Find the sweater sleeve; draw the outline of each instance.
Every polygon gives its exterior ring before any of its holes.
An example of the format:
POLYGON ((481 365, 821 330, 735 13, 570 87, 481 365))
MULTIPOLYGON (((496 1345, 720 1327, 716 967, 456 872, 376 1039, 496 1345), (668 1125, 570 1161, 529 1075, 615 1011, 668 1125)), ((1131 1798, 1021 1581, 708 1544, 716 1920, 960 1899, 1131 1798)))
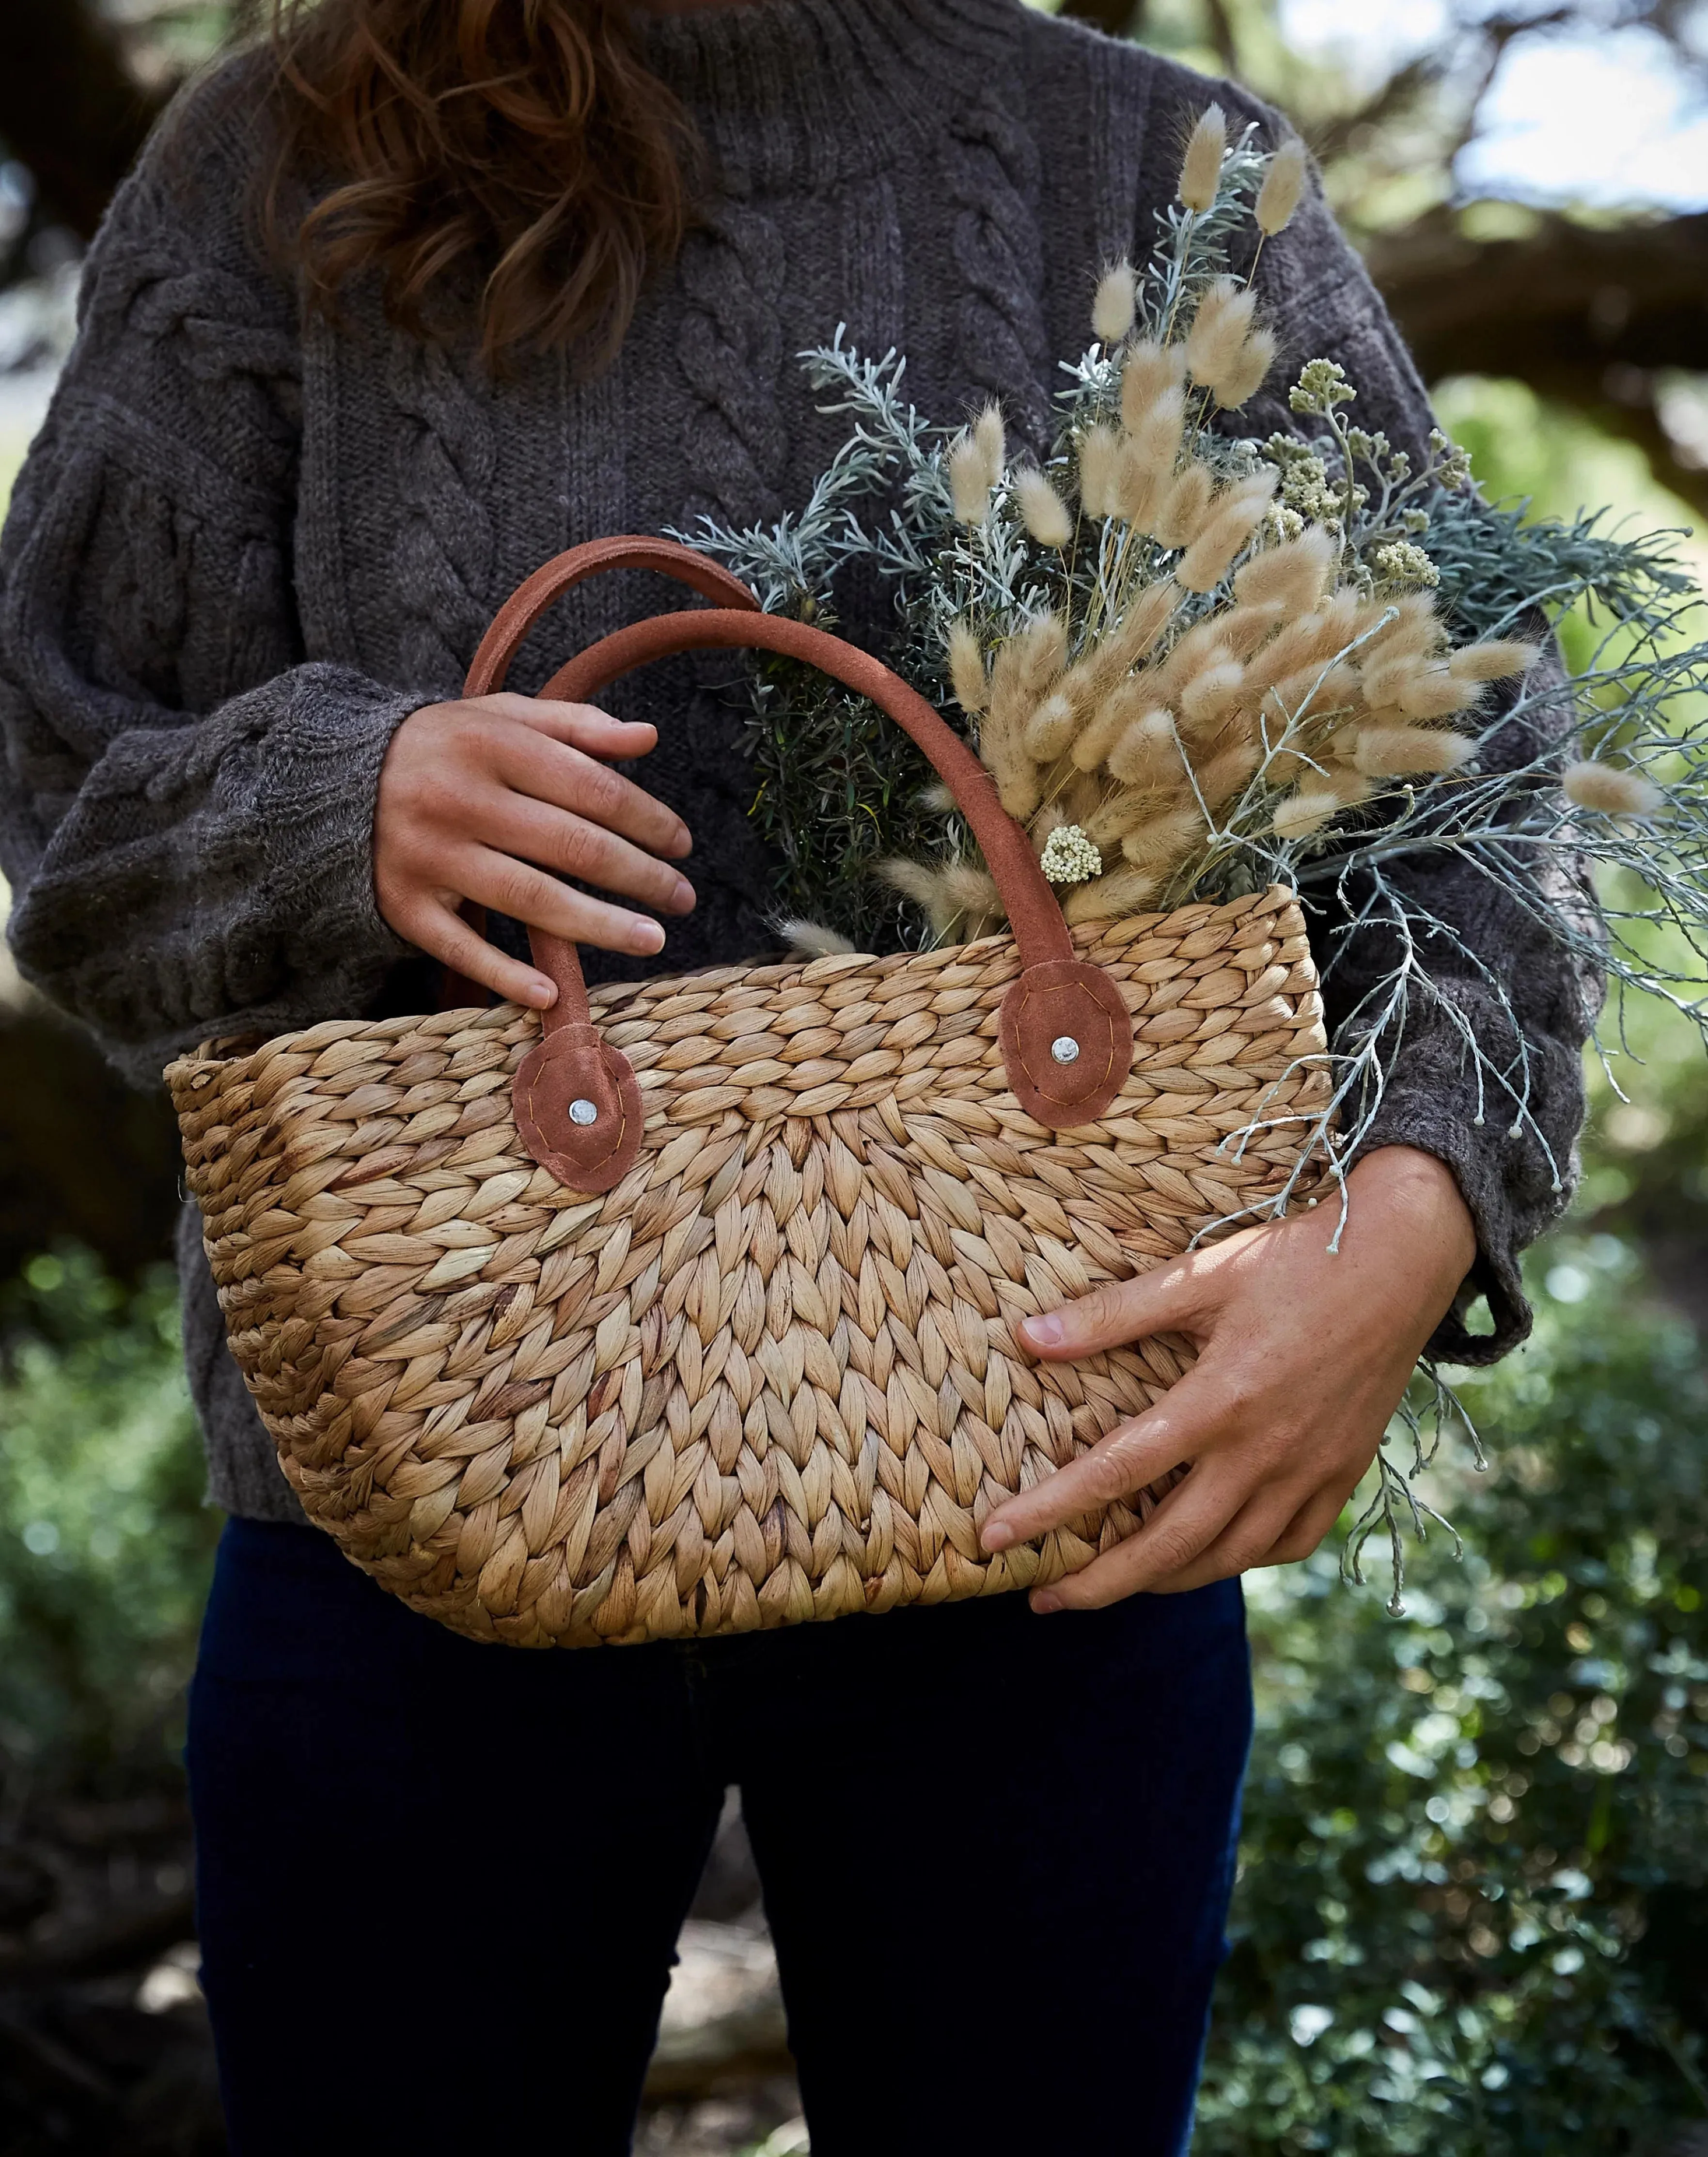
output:
MULTIPOLYGON (((1577 1181, 1576 1142, 1586 1111, 1582 1053, 1600 1003, 1601 984, 1551 929, 1546 916, 1582 907, 1586 894, 1564 878, 1527 908, 1464 856, 1423 855, 1389 864, 1389 884, 1447 927, 1418 952, 1429 986, 1415 991, 1385 1053, 1386 1092, 1360 1151, 1401 1143, 1433 1153, 1451 1168, 1476 1223, 1479 1256, 1464 1295, 1431 1342, 1429 1352, 1453 1363, 1493 1362, 1526 1336, 1531 1320, 1519 1271, 1520 1253, 1560 1216, 1577 1181), (1466 1309, 1480 1292, 1489 1300, 1493 1332, 1469 1331, 1466 1309), (1467 1048, 1468 1034, 1482 1052, 1481 1068, 1467 1048)), ((1433 420, 1422 384, 1380 298, 1313 183, 1294 223, 1265 250, 1257 281, 1282 340, 1281 358, 1264 395, 1241 415, 1242 430, 1261 435, 1293 423, 1284 394, 1304 361, 1320 356, 1339 361, 1358 390, 1351 418, 1422 461, 1433 420)), ((1379 925, 1349 929, 1337 903, 1314 924, 1331 1039, 1344 1043, 1397 956, 1394 934, 1379 925)), ((1550 642, 1520 713, 1495 733, 1491 754, 1517 766, 1552 749, 1569 720, 1569 699, 1536 693, 1560 680, 1560 656, 1550 642)))
POLYGON ((133 1078, 152 1082, 172 1053, 210 1033, 277 1031, 363 1008, 404 946, 378 915, 372 880, 372 824, 380 765, 395 728, 424 698, 305 651, 294 601, 291 553, 298 438, 299 343, 293 296, 263 265, 246 229, 241 139, 255 116, 228 94, 224 110, 157 139, 111 207, 86 265, 76 346, 15 490, 0 548, 0 863, 13 889, 8 938, 22 974, 90 1028, 133 1078))

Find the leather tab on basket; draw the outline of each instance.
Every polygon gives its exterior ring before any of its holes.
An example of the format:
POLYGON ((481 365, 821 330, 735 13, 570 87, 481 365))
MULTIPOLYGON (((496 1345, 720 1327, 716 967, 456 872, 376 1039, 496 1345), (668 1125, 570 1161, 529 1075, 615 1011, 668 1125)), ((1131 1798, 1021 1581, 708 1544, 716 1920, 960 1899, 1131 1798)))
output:
POLYGON ((999 1040, 1007 1074, 1022 1109, 1050 1129, 1070 1129, 1094 1122, 1106 1111, 1119 1091, 1131 1068, 1134 1045, 1131 1018, 1116 983, 1099 967, 1078 960, 1049 960, 1026 967, 1003 998, 999 1017, 999 1040))
POLYGON ((546 1034, 522 1063, 513 1084, 513 1104, 518 1134, 529 1155, 568 1188, 596 1193, 610 1190, 626 1174, 639 1154, 644 1115, 635 1075, 626 1058, 603 1041, 594 1027, 584 1022, 563 1024, 546 1034))

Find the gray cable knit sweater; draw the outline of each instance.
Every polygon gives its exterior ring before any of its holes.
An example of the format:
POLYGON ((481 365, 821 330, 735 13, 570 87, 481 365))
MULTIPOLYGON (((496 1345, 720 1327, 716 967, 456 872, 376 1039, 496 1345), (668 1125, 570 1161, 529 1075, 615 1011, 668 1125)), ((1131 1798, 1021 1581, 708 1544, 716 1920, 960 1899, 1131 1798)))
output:
MULTIPOLYGON (((702 123, 718 174, 701 228, 649 290, 616 365, 584 382, 557 355, 526 360, 496 384, 471 359, 388 327, 371 289, 352 291, 337 325, 307 315, 245 236, 265 62, 232 61, 193 92, 116 200, 89 259, 76 350, 17 490, 0 556, 0 860, 16 892, 9 934, 20 968, 144 1084, 178 1050, 213 1032, 286 1031, 332 1016, 426 1006, 421 966, 376 913, 370 848, 378 772, 394 728, 419 704, 454 694, 490 613, 524 574, 577 540, 687 523, 702 510, 744 524, 801 501, 840 425, 815 413, 793 357, 845 322, 862 348, 903 348, 919 408, 949 420, 994 394, 1022 434, 1042 430, 1057 356, 1080 349, 1093 278, 1109 258, 1148 245, 1154 208, 1171 195, 1184 121, 1214 94, 1238 117, 1275 122, 1242 93, 1005 0, 762 0, 761 5, 655 19, 653 59, 702 123)), ((690 822, 699 904, 658 962, 674 971, 765 949, 768 864, 752 826, 729 660, 713 656, 658 667, 614 694, 618 708, 657 718, 661 745, 638 775, 690 822)), ((1542 1150, 1494 1109, 1483 1121, 1451 1027, 1413 1019, 1376 1138, 1423 1146, 1451 1165, 1476 1218, 1495 1334, 1474 1341, 1455 1315, 1436 1345, 1462 1360, 1487 1360, 1525 1330, 1515 1256, 1563 1202, 1542 1150)), ((1290 360, 1339 358, 1361 387, 1360 420, 1413 445, 1430 424, 1422 388, 1373 290, 1318 198, 1263 257, 1260 286, 1290 360)), ((1562 1161, 1580 1121, 1584 988, 1541 931, 1462 867, 1429 870, 1433 901, 1508 986, 1528 1037, 1535 1114, 1562 1161)), ((230 1357, 193 1218, 182 1236, 187 1355, 219 1504, 255 1518, 301 1518, 230 1357)), ((531 643, 513 684, 532 689, 568 651, 656 603, 643 582, 608 579, 570 596, 531 643)), ((1437 972, 1492 1048, 1509 1030, 1473 968, 1442 954, 1437 972)), ((1343 1009, 1360 986, 1356 965, 1336 977, 1343 1009)))

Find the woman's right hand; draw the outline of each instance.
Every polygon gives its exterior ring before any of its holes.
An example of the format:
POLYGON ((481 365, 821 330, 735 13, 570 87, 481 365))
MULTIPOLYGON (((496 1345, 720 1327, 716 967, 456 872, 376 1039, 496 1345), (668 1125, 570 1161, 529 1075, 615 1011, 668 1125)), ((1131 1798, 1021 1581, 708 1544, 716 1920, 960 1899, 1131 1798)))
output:
POLYGON ((398 728, 381 769, 374 829, 374 880, 380 914, 401 937, 507 1000, 543 1010, 555 1001, 555 985, 533 966, 512 960, 474 932, 457 911, 469 899, 568 941, 641 956, 656 953, 666 940, 657 921, 569 888, 558 877, 568 875, 676 915, 694 908, 694 889, 670 863, 690 852, 691 834, 676 813, 610 766, 650 753, 657 739, 651 725, 620 722, 594 708, 503 692, 424 706, 398 728))

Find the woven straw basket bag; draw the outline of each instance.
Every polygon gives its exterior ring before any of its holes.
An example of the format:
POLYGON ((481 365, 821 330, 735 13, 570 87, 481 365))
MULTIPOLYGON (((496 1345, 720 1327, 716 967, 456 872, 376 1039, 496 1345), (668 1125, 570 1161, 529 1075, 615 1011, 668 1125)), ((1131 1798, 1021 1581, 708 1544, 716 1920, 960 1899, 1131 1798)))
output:
POLYGON ((613 539, 558 557, 512 596, 476 653, 466 693, 496 690, 530 623, 568 584, 604 568, 662 569, 713 602, 620 631, 559 672, 541 693, 584 701, 643 661, 698 646, 759 647, 808 661, 878 703, 919 744, 956 797, 1001 891, 1013 932, 929 954, 737 967, 586 991, 574 950, 536 936, 533 955, 560 989, 545 1017, 507 1005, 371 1022, 336 1021, 254 1044, 208 1044, 167 1072, 232 1349, 308 1517, 409 1605, 473 1638, 537 1646, 721 1634, 1047 1583, 1139 1526, 1150 1493, 994 1557, 977 1540, 987 1512, 1146 1407, 1180 1377, 1189 1352, 1162 1338, 1069 1365, 1037 1366, 1016 1347, 1018 1319, 1178 1254, 1206 1228, 1280 1191, 1328 1089, 1320 1002, 1299 907, 1284 889, 1068 932, 1030 845, 968 747, 898 677, 826 633, 762 613, 744 586, 687 548, 613 539))

